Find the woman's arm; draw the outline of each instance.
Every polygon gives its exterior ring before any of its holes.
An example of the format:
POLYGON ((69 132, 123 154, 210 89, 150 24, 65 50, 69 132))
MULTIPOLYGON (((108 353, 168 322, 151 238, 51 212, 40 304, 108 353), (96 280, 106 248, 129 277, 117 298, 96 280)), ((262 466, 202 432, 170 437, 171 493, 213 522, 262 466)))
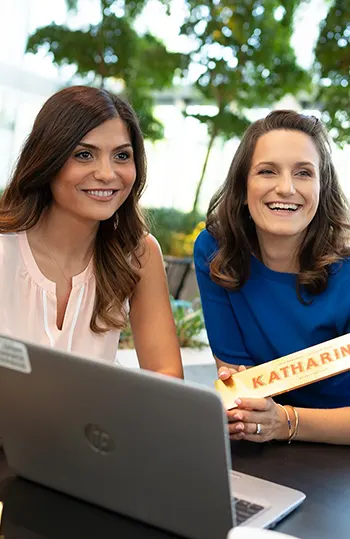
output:
POLYGON ((169 295, 161 250, 158 243, 153 236, 149 235, 145 238, 140 257, 141 267, 141 278, 132 297, 130 304, 130 322, 139 363, 141 368, 158 372, 183 379, 183 371, 179 345, 169 299, 169 295))
MULTIPOLYGON (((287 421, 287 415, 280 405, 276 404, 272 398, 262 399, 255 399, 241 398, 237 408, 227 411, 227 416, 229 423, 229 432, 232 439, 243 439, 255 442, 263 442, 271 440, 287 440, 290 434, 287 421), (261 432, 256 434, 257 424, 261 424, 261 432)), ((330 409, 312 409, 295 407, 298 418, 298 429, 294 440, 323 443, 350 445, 350 407, 330 409)), ((224 380, 237 372, 245 370, 245 366, 229 366, 216 358, 219 377, 224 380)), ((291 406, 286 405, 291 422, 292 432, 296 429, 296 418, 291 406)))
POLYGON ((206 328, 211 349, 219 367, 221 366, 234 367, 242 364, 253 367, 254 363, 245 347, 235 314, 232 307, 228 293, 224 288, 213 282, 210 276, 209 261, 215 249, 215 240, 211 237, 207 231, 203 231, 198 237, 195 243, 194 252, 194 261, 196 273, 201 299, 206 328))
POLYGON ((299 418, 299 426, 296 440, 314 442, 350 445, 350 406, 345 408, 327 409, 316 409, 296 408, 299 418))
MULTIPOLYGON (((227 412, 229 423, 230 436, 234 439, 243 439, 256 442, 263 442, 271 440, 288 440, 289 432, 286 415, 282 407, 276 404, 272 398, 258 399, 241 398, 237 408, 227 412), (261 425, 260 433, 256 433, 257 423, 261 425)), ((312 409, 295 407, 299 420, 298 430, 294 440, 323 443, 350 445, 350 407, 331 409, 312 409)), ((291 420, 293 433, 296 425, 296 419, 291 407, 286 405, 291 420)))

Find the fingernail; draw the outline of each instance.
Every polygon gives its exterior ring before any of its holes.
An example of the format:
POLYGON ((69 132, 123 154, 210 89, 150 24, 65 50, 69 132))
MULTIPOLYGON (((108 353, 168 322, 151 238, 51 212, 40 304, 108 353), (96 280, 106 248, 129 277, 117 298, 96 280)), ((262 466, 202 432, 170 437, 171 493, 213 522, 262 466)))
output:
POLYGON ((239 405, 242 403, 242 400, 240 399, 236 399, 235 402, 238 406, 239 405))
POLYGON ((239 420, 243 419, 242 418, 241 414, 235 414, 234 417, 234 419, 239 420))
POLYGON ((239 431, 243 431, 244 429, 244 425, 240 423, 236 425, 236 430, 239 431))

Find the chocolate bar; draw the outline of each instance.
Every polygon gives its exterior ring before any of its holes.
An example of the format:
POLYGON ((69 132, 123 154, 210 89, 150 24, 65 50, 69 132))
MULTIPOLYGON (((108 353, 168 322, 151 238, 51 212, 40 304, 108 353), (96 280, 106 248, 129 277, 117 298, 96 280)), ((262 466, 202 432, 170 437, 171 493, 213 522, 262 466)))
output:
POLYGON ((237 398, 252 398, 270 397, 290 391, 327 378, 346 371, 350 369, 350 333, 342 336, 262 364, 234 374, 228 379, 224 381, 219 379, 215 381, 215 387, 220 393, 226 409, 231 409, 237 406, 235 402, 237 398))

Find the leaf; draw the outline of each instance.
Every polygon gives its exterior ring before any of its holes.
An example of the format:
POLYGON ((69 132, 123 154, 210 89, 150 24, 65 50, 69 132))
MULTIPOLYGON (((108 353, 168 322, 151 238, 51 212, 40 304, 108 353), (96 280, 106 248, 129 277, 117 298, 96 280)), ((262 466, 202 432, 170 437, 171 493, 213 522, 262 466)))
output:
MULTIPOLYGON (((72 30, 66 26, 53 24, 37 29, 28 39, 27 52, 36 53, 43 48, 57 66, 70 65, 76 66, 76 74, 86 80, 91 80, 91 75, 102 82, 109 78, 123 82, 125 95, 133 105, 139 117, 144 135, 152 140, 163 139, 163 127, 153 114, 154 103, 153 98, 154 91, 171 86, 175 71, 186 66, 187 58, 181 54, 168 52, 162 42, 149 34, 140 37, 134 29, 131 14, 135 15, 146 4, 146 0, 140 3, 127 0, 123 2, 126 17, 118 17, 111 12, 116 3, 112 0, 101 0, 102 16, 100 23, 92 25, 85 29, 72 30)), ((72 2, 72 7, 76 6, 76 2, 72 2)))
MULTIPOLYGON (((287 93, 311 88, 311 76, 297 65, 294 51, 291 46, 290 41, 292 34, 295 9, 300 4, 300 0, 283 1, 284 15, 282 21, 275 20, 275 10, 281 7, 281 2, 277 0, 252 1, 226 0, 215 2, 208 0, 186 0, 188 14, 181 29, 181 33, 190 37, 196 42, 196 48, 191 55, 192 60, 201 66, 201 73, 196 82, 196 88, 206 100, 217 104, 220 117, 216 123, 223 138, 229 138, 234 134, 232 130, 233 125, 237 126, 237 135, 241 134, 242 122, 233 121, 228 109, 233 102, 238 111, 257 106, 266 106, 273 103, 287 93)), ((211 129, 215 122, 212 117, 206 119, 202 117, 201 121, 206 121, 211 129)), ((244 118, 241 113, 238 118, 244 118)))
POLYGON ((233 113, 227 108, 226 109, 219 111, 217 115, 213 116, 209 116, 200 114, 191 114, 192 117, 207 125, 210 134, 215 132, 217 136, 220 136, 225 139, 230 139, 236 136, 241 136, 250 124, 249 120, 244 115, 240 115, 233 113))
POLYGON ((335 0, 327 15, 326 19, 321 23, 319 38, 315 50, 316 57, 315 66, 316 75, 318 80, 318 91, 314 99, 323 110, 322 118, 337 144, 342 146, 346 143, 350 143, 350 38, 350 0, 335 0))

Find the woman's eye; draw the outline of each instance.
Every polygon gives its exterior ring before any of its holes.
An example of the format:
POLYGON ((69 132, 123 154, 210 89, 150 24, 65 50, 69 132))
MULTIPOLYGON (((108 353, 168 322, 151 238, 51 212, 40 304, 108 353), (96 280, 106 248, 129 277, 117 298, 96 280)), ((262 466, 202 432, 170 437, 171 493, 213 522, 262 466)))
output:
POLYGON ((268 175, 269 174, 273 174, 273 171, 269 169, 264 169, 260 171, 259 170, 259 174, 264 174, 268 175))
POLYGON ((302 170, 297 172, 298 175, 310 177, 311 175, 311 173, 307 170, 302 170))
POLYGON ((120 152, 115 155, 115 158, 122 161, 127 161, 125 160, 129 159, 130 155, 128 152, 122 151, 124 152, 120 152))
POLYGON ((92 156, 90 152, 88 151, 82 151, 75 154, 75 157, 79 159, 86 160, 90 159, 92 156))

